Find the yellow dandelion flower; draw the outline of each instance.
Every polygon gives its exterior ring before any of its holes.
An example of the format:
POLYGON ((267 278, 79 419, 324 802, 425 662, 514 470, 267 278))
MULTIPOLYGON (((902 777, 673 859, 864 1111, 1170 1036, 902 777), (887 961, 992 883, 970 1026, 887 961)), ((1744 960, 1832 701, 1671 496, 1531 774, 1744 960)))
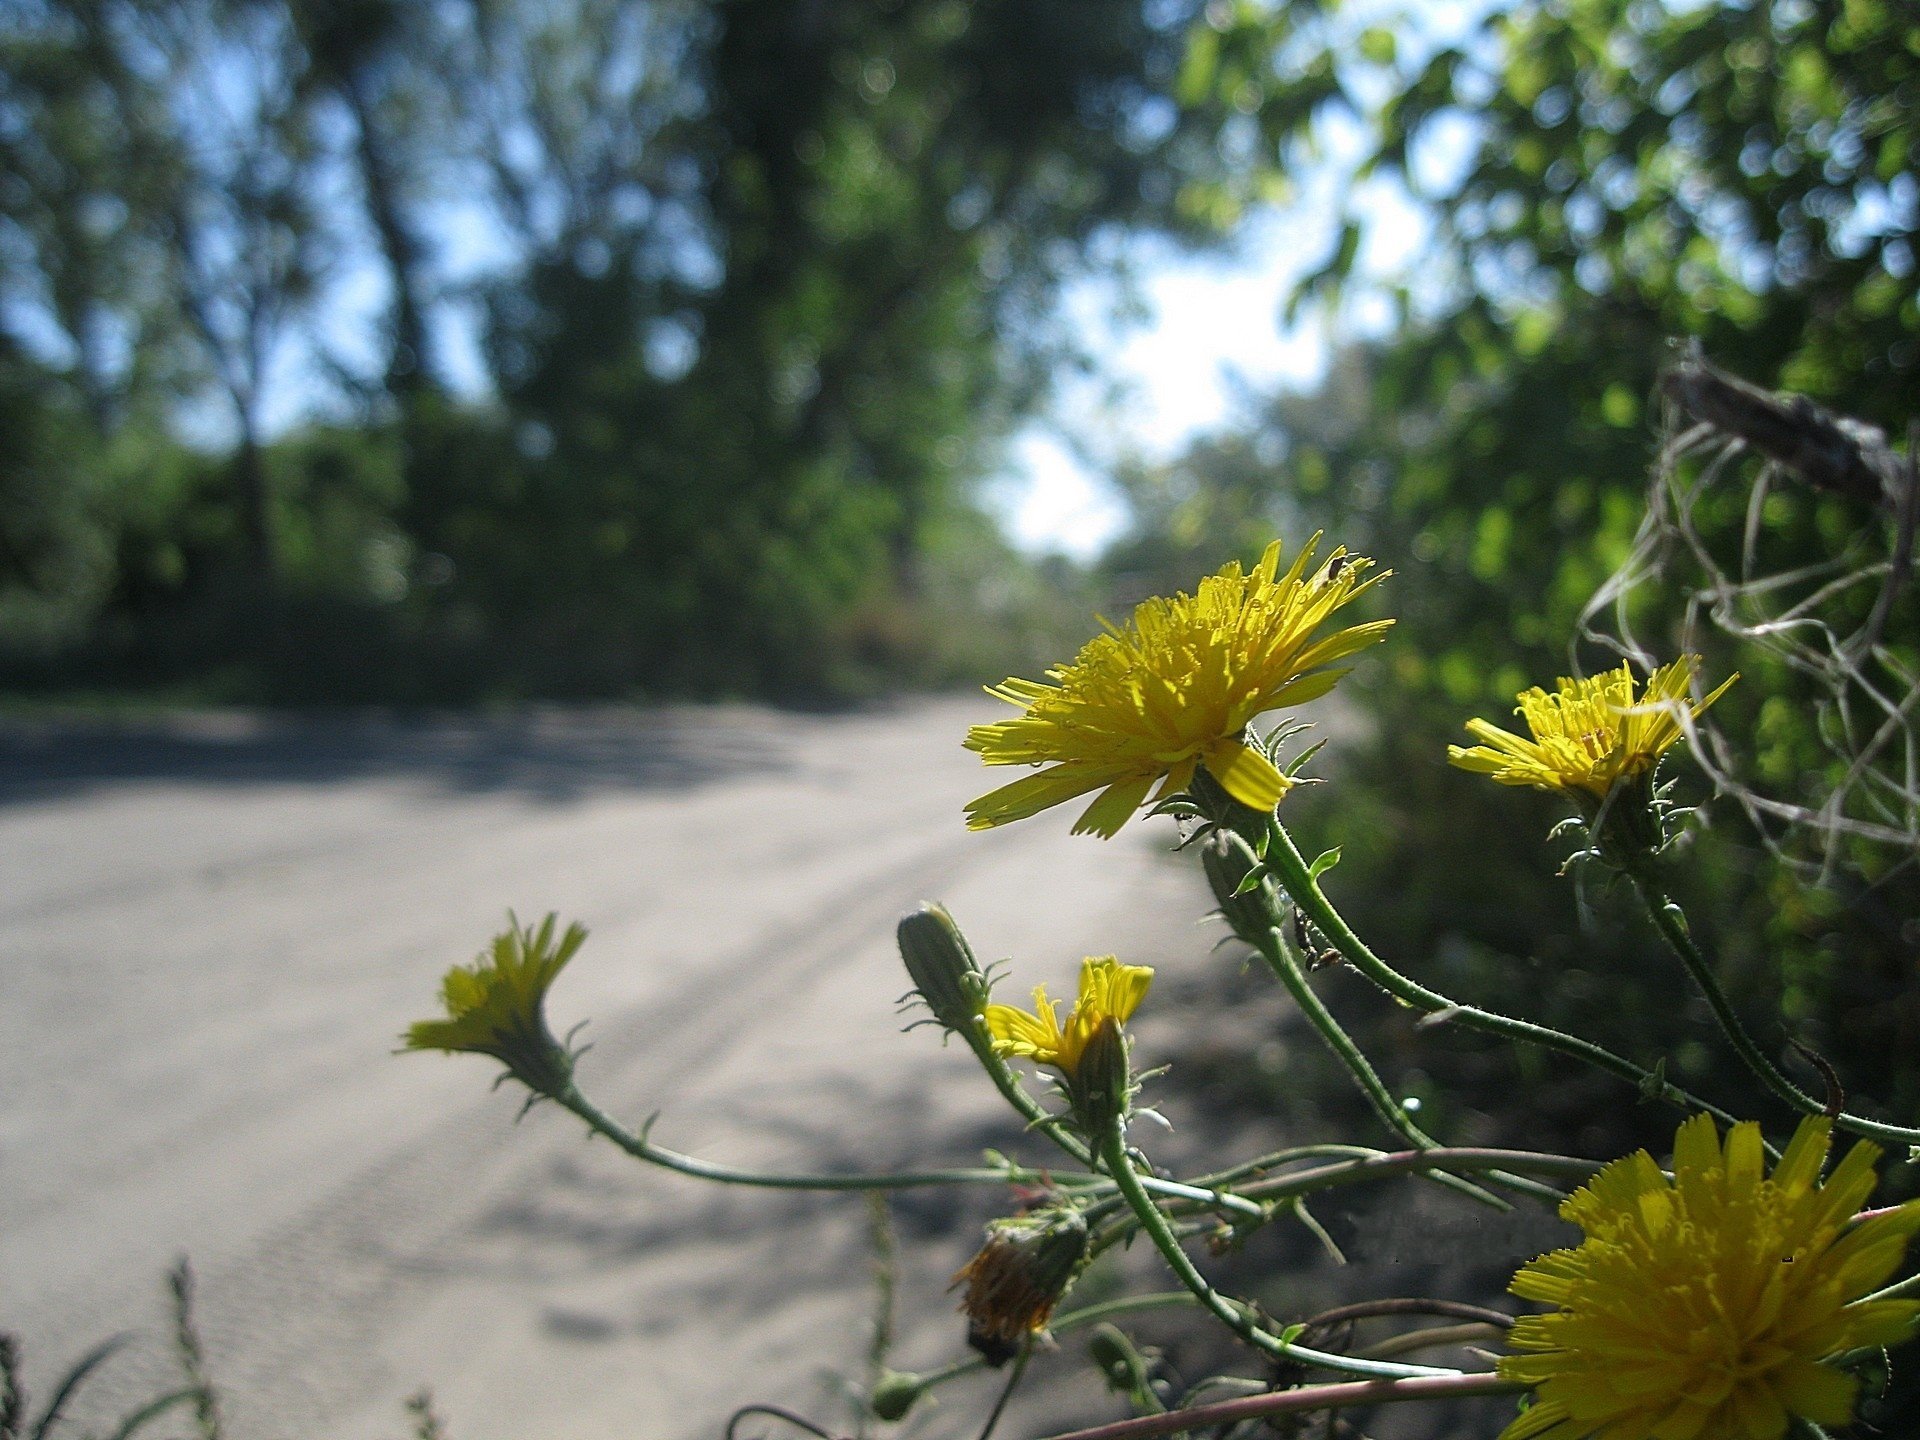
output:
POLYGON ((1559 1307, 1552 1313, 1520 1318, 1509 1335, 1515 1349, 1536 1353, 1502 1357, 1499 1374, 1534 1387, 1537 1400, 1504 1431, 1499 1440, 1781 1440, 1793 1415, 1830 1426, 1850 1421, 1858 1381, 1823 1361, 1852 1348, 1894 1344, 1911 1334, 1920 1302, 1862 1300, 1898 1269, 1909 1238, 1920 1226, 1920 1201, 1853 1225, 1851 1219, 1874 1189, 1878 1146, 1859 1142, 1821 1185, 1832 1126, 1821 1116, 1805 1119, 1769 1177, 1759 1127, 1740 1123, 1722 1140, 1710 1116, 1685 1121, 1676 1137, 1672 1181, 1644 1151, 1611 1164, 1565 1202, 1560 1214, 1586 1231, 1581 1246, 1544 1255, 1523 1266, 1510 1286, 1513 1294, 1559 1307))
POLYGON ((1516 712, 1525 720, 1532 738, 1523 739, 1478 718, 1467 721, 1467 731, 1485 744, 1471 747, 1448 746, 1449 762, 1461 768, 1489 775, 1502 784, 1531 786, 1604 800, 1618 781, 1650 772, 1662 754, 1683 736, 1682 715, 1697 717, 1718 699, 1739 676, 1731 676, 1697 705, 1688 699, 1699 657, 1685 656, 1652 672, 1638 699, 1629 665, 1584 679, 1559 678, 1555 694, 1535 686, 1519 695, 1516 712))
POLYGON ((442 998, 447 1018, 415 1022, 404 1035, 404 1049, 479 1053, 497 1058, 528 1086, 542 1094, 557 1094, 570 1079, 572 1056, 550 1035, 544 1015, 544 998, 553 981, 585 941, 587 930, 575 922, 556 938, 557 915, 549 914, 538 928, 511 923, 471 965, 452 967, 442 981, 442 998))
POLYGON ((1319 536, 1279 575, 1281 544, 1273 542, 1249 574, 1235 562, 1200 582, 1197 594, 1144 600, 1124 630, 1112 627, 1086 644, 1071 664, 1048 671, 1053 684, 1010 678, 987 692, 1025 710, 1019 718, 972 727, 964 744, 991 765, 1030 764, 1048 768, 976 799, 967 807, 969 828, 982 829, 1017 820, 1091 792, 1101 792, 1073 829, 1110 837, 1144 804, 1157 781, 1159 798, 1186 788, 1201 764, 1232 796, 1255 809, 1270 810, 1293 784, 1260 750, 1244 743, 1245 727, 1260 714, 1320 697, 1346 672, 1326 666, 1384 638, 1390 619, 1349 627, 1315 641, 1314 634, 1329 617, 1388 574, 1362 579, 1373 562, 1337 549, 1309 576, 1319 536))
POLYGON ((1113 956, 1089 957, 1082 961, 1077 1002, 1062 1025, 1057 1002, 1048 997, 1044 984, 1033 989, 1034 1013, 999 1003, 987 1005, 984 1018, 996 1053, 1009 1057, 1026 1057, 1056 1068, 1070 1078, 1075 1075, 1090 1040, 1107 1020, 1121 1025, 1131 1016, 1148 991, 1153 973, 1150 967, 1123 965, 1113 956))

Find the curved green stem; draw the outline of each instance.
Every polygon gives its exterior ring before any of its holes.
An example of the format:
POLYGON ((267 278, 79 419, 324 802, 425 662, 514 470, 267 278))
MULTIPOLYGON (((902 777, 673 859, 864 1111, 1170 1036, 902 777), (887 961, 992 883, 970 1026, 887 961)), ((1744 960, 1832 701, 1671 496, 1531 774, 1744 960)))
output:
POLYGON ((1709 1113, 1728 1125, 1738 1121, 1732 1114, 1593 1042, 1538 1024, 1458 1002, 1413 980, 1389 966, 1370 950, 1325 896, 1284 826, 1276 819, 1269 818, 1266 863, 1307 920, 1324 935, 1346 961, 1391 996, 1430 1015, 1441 1015, 1470 1027, 1568 1055, 1638 1087, 1645 1094, 1709 1113))
MULTIPOLYGON (((1079 1328, 1121 1315, 1179 1306, 1193 1306, 1198 1302, 1189 1291, 1181 1290, 1117 1298, 1056 1315, 1047 1324, 1047 1331, 1054 1334, 1079 1328)), ((919 1376, 922 1385, 928 1389, 986 1368, 988 1364, 986 1357, 976 1354, 962 1358, 919 1376)))
MULTIPOLYGON (((1020 1183, 1065 1185, 1080 1191, 1107 1190, 1112 1183, 1097 1174, 1060 1176, 1048 1171, 1020 1166, 959 1168, 926 1171, 847 1175, 761 1172, 708 1161, 654 1144, 643 1133, 636 1135, 606 1114, 573 1086, 552 1099, 582 1119, 595 1132, 636 1158, 697 1179, 762 1188, 835 1192, 893 1190, 976 1183, 1020 1183)), ((1264 1207, 1231 1192, 1148 1176, 1139 1178, 1142 1185, 1168 1199, 1189 1202, 1213 1209, 1232 1209, 1255 1217, 1265 1214, 1264 1207)))
MULTIPOLYGON (((1354 1080, 1382 1125, 1403 1141, 1422 1148, 1434 1148, 1441 1144, 1413 1119, 1407 1108, 1390 1092, 1363 1051, 1314 992, 1303 965, 1282 931, 1285 915, 1284 903, 1246 835, 1232 826, 1221 831, 1235 855, 1229 860, 1229 850, 1210 851, 1203 857, 1224 916, 1239 937, 1252 945, 1354 1080)), ((1556 1205, 1565 1196, 1528 1178, 1495 1172, 1487 1178, 1495 1183, 1556 1205)), ((1482 1187, 1445 1172, 1434 1172, 1427 1178, 1496 1208, 1507 1208, 1504 1202, 1482 1187)))
POLYGON ((773 1173, 750 1170, 700 1159, 653 1144, 643 1132, 635 1135, 605 1113, 571 1085, 552 1099, 584 1121, 589 1128, 635 1158, 687 1176, 719 1183, 774 1189, 841 1192, 893 1190, 976 1183, 1043 1182, 1052 1178, 1040 1171, 1021 1167, 965 1168, 874 1174, 773 1173))
POLYGON ((1389 1153, 1374 1147, 1337 1143, 1318 1143, 1285 1148, 1244 1161, 1222 1170, 1195 1177, 1192 1183, 1202 1186, 1224 1186, 1249 1178, 1260 1178, 1276 1167, 1301 1160, 1329 1158, 1363 1158, 1389 1153))
MULTIPOLYGON (((1515 1178, 1532 1174, 1582 1184, 1603 1168, 1607 1162, 1551 1153, 1477 1147, 1438 1147, 1391 1152, 1355 1146, 1319 1145, 1298 1147, 1295 1152, 1276 1152, 1279 1160, 1330 1157, 1335 1163, 1256 1180, 1235 1193, 1243 1202, 1259 1206, 1264 1224, 1288 1214, 1284 1202, 1325 1190, 1405 1175, 1457 1174, 1478 1172, 1515 1178)), ((1087 1209, 1088 1223, 1097 1225, 1127 1203, 1122 1193, 1106 1197, 1087 1209)), ((1096 1255, 1127 1237, 1137 1226, 1129 1223, 1098 1232, 1090 1252, 1096 1255)), ((1175 1219, 1193 1215, 1192 1207, 1176 1204, 1164 1212, 1175 1219)), ((1142 1187, 1153 1184, 1152 1177, 1142 1176, 1142 1187)))
MULTIPOLYGON (((1647 875, 1630 870, 1630 877, 1654 924, 1707 1001, 1721 1029, 1739 1057, 1771 1093, 1792 1108, 1809 1115, 1828 1113, 1824 1104, 1795 1085, 1760 1049, 1740 1020, 1723 988, 1689 933, 1685 918, 1678 905, 1647 875)), ((1886 1141, 1907 1144, 1920 1143, 1920 1129, 1885 1124, 1843 1111, 1832 1116, 1834 1126, 1855 1134, 1886 1141)))
MULTIPOLYGON (((1408 1143, 1425 1151, 1441 1148, 1440 1143, 1417 1124, 1381 1080, 1365 1054, 1318 997, 1296 956, 1277 927, 1269 928, 1258 950, 1302 1011, 1350 1073, 1384 1125, 1408 1143)), ((1524 1177, 1495 1172, 1488 1177, 1508 1187, 1556 1205, 1565 1198, 1561 1192, 1524 1177)), ((1438 1169, 1431 1178, 1496 1208, 1507 1208, 1504 1203, 1484 1189, 1438 1169)))
POLYGON ((1327 1353, 1288 1342, 1266 1330, 1248 1305, 1217 1292, 1189 1259, 1166 1219, 1142 1185, 1129 1156, 1121 1127, 1116 1124, 1103 1139, 1099 1150, 1102 1162, 1133 1210, 1139 1224, 1179 1280, 1205 1308, 1250 1346, 1273 1359, 1286 1360, 1371 1378, 1458 1375, 1458 1371, 1365 1360, 1327 1353))
POLYGON ((969 1032, 963 1036, 998 1091, 1027 1122, 1029 1128, 1043 1133, 1080 1164, 1089 1169, 1095 1168, 1093 1151, 1064 1124, 1060 1117, 1048 1111, 1027 1091, 1005 1059, 993 1051, 991 1041, 983 1034, 969 1032))
POLYGON ((1893 1283, 1864 1297, 1861 1303, 1920 1297, 1920 1272, 1893 1283))
POLYGON ((1436 1147, 1439 1142, 1425 1132, 1387 1088, 1362 1050, 1332 1015, 1309 984, 1304 971, 1276 928, 1269 928, 1258 950, 1268 967, 1283 984, 1303 1014, 1350 1073, 1384 1128, 1407 1143, 1423 1149, 1436 1147))
POLYGON ((1025 1373, 1033 1352, 1033 1344, 1031 1337, 1021 1348, 1006 1382, 979 1435, 977 1440, 990 1440, 1009 1401, 1025 1373))
POLYGON ((1275 1201, 1377 1179, 1441 1169, 1460 1171, 1535 1171, 1578 1182, 1588 1179, 1608 1163, 1546 1153, 1467 1147, 1442 1147, 1370 1155, 1252 1183, 1240 1192, 1249 1197, 1275 1201))

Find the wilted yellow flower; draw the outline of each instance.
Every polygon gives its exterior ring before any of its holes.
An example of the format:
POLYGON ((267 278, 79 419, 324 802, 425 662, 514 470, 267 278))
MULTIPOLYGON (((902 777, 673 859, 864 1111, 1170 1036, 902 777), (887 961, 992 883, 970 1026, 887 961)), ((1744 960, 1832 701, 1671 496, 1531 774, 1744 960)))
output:
POLYGON ((1032 1215, 994 1221, 989 1225, 987 1242, 953 1278, 953 1284, 966 1286, 961 1309, 968 1319, 970 1342, 995 1365, 1012 1356, 1018 1344, 1045 1325, 1086 1258, 1089 1239, 1087 1225, 1078 1211, 1056 1207, 1032 1215))
POLYGON ((1376 581, 1362 579, 1372 562, 1338 549, 1308 578, 1318 535, 1280 576, 1281 542, 1271 544, 1250 574, 1236 562, 1200 582, 1197 594, 1145 600, 1123 630, 1111 626, 1086 644, 1071 664, 1048 671, 1053 684, 1010 678, 987 692, 1025 710, 1017 719, 972 727, 965 743, 990 765, 1029 764, 1049 767, 977 799, 968 806, 969 828, 984 829, 1028 816, 1093 791, 1101 792, 1073 829, 1111 837, 1144 802, 1157 781, 1159 798, 1186 788, 1201 764, 1234 798, 1256 809, 1270 810, 1294 783, 1243 738, 1248 723, 1263 713, 1323 696, 1346 671, 1322 668, 1384 638, 1390 619, 1349 627, 1316 641, 1313 632, 1376 581))
POLYGON ((1049 998, 1044 984, 1033 989, 1034 1013, 999 1003, 987 1005, 984 1017, 997 1054, 1024 1057, 1055 1067, 1070 1078, 1075 1075, 1091 1038, 1104 1022, 1125 1023, 1148 991, 1154 971, 1149 967, 1123 965, 1114 956, 1086 957, 1081 966, 1078 997, 1063 1026, 1058 1015, 1058 1002, 1049 998))
POLYGON ((451 968, 442 981, 442 997, 448 1018, 415 1022, 404 1036, 405 1049, 479 1053, 497 1058, 528 1086, 541 1094, 556 1094, 570 1079, 572 1056, 549 1032, 544 1015, 544 998, 553 981, 584 942, 587 931, 574 922, 556 939, 557 916, 550 913, 538 928, 521 926, 510 914, 510 924, 471 965, 451 968))
POLYGON ((1523 739, 1478 718, 1467 721, 1467 731, 1485 744, 1472 747, 1448 746, 1448 761, 1461 768, 1489 775, 1502 784, 1532 786, 1604 800, 1618 781, 1649 772, 1662 754, 1683 736, 1682 714, 1695 718, 1716 701, 1739 676, 1731 676, 1697 705, 1688 700, 1698 656, 1686 656, 1652 672, 1639 699, 1629 664, 1586 679, 1559 678, 1555 694, 1536 686, 1518 695, 1517 713, 1526 721, 1532 739, 1523 739))
POLYGON ((1501 1434, 1505 1440, 1781 1440, 1791 1414, 1832 1426, 1850 1421, 1858 1381, 1822 1361, 1855 1347, 1891 1345, 1911 1335, 1920 1302, 1861 1300, 1892 1275, 1920 1221, 1920 1202, 1851 1226, 1850 1219, 1873 1191, 1878 1147, 1859 1142, 1821 1186, 1831 1127, 1823 1117, 1804 1119, 1770 1178, 1758 1126, 1740 1123, 1722 1141, 1710 1116, 1687 1120, 1677 1133, 1671 1182, 1644 1151, 1611 1164, 1565 1202, 1560 1214, 1586 1231, 1584 1244, 1537 1258, 1517 1272, 1512 1293, 1556 1306, 1554 1313, 1519 1319, 1509 1337, 1514 1348, 1540 1353, 1503 1357, 1498 1372, 1534 1387, 1538 1399, 1501 1434))

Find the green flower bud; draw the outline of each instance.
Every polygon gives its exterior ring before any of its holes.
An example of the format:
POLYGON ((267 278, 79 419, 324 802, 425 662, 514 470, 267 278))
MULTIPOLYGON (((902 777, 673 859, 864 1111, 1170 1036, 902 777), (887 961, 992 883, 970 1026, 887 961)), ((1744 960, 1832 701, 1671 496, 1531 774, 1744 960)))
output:
POLYGON ((1618 781, 1604 799, 1585 804, 1587 827, 1603 860, 1624 872, 1642 869, 1667 846, 1669 838, 1666 812, 1670 807, 1661 800, 1652 771, 1645 771, 1618 781))
POLYGON ((895 1422, 904 1418, 927 1390, 925 1378, 917 1374, 888 1370, 881 1375, 874 1386, 869 1399, 869 1407, 875 1418, 887 1422, 895 1422))
POLYGON ((1066 1087, 1074 1112, 1085 1134, 1094 1140, 1124 1125, 1130 1113, 1134 1088, 1130 1069, 1128 1040, 1117 1020, 1107 1017, 1099 1023, 1087 1040, 1076 1068, 1067 1078, 1066 1087))
POLYGON ((1241 892, 1240 888, 1251 870, 1250 862, 1244 854, 1220 838, 1212 838, 1200 847, 1203 868, 1223 916, 1236 936, 1250 945, 1258 945, 1273 921, 1260 896, 1252 890, 1241 892))
POLYGON ((945 908, 931 903, 901 919, 897 930, 899 947, 916 992, 941 1028, 975 1043, 983 1036, 981 1017, 987 1002, 988 985, 957 925, 945 908))

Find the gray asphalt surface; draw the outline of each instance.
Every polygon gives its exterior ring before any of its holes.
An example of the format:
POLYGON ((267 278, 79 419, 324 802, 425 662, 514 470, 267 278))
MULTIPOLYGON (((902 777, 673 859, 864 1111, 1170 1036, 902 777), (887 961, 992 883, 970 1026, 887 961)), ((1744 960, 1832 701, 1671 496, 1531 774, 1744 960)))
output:
MULTIPOLYGON (((402 1397, 429 1384, 455 1438, 719 1436, 733 1406, 767 1400, 835 1420, 832 1371, 858 1377, 869 1331, 871 1253, 862 1201, 715 1190, 625 1161, 549 1106, 524 1118, 480 1058, 392 1055, 403 1026, 431 1012, 439 973, 474 954, 512 906, 525 918, 556 909, 594 932, 552 997, 557 1028, 590 1018, 584 1088, 635 1124, 657 1111, 660 1141, 737 1163, 820 1167, 973 1162, 985 1144, 1037 1154, 962 1054, 924 1030, 902 1035, 893 921, 924 898, 949 902, 984 958, 1017 957, 1012 984, 1068 990, 1082 953, 1155 961, 1208 950, 1198 883, 1139 826, 1109 844, 1068 836, 1065 812, 980 836, 965 833, 960 806, 995 780, 958 742, 993 702, 963 698, 850 716, 793 716, 746 708, 554 713, 484 721, 294 720, 215 715, 118 730, 14 726, 0 733, 0 1326, 22 1336, 41 1395, 59 1364, 115 1330, 140 1332, 78 1412, 96 1422, 166 1376, 162 1275, 177 1255, 192 1256, 213 1372, 227 1391, 230 1438, 405 1435, 402 1397)), ((960 1353, 947 1282, 1004 1194, 903 1198, 898 1365, 930 1368, 960 1353)), ((1045 1386, 1020 1419, 1030 1432, 1113 1410, 1091 1391, 1045 1386)), ((920 1433, 942 1435, 981 1413, 979 1384, 940 1408, 920 1433)))

